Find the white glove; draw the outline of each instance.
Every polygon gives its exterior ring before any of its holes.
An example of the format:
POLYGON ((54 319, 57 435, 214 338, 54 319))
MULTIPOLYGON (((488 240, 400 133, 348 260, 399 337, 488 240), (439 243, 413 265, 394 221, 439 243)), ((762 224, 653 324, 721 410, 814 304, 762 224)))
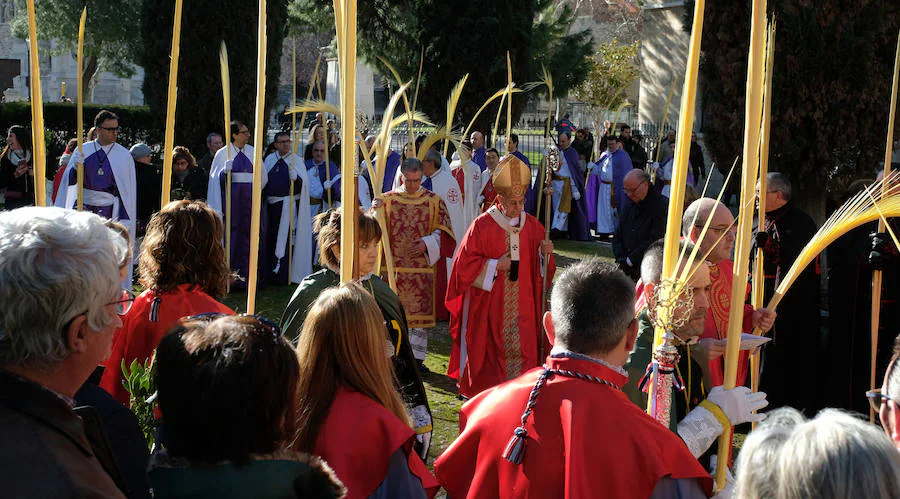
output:
POLYGON ((232 170, 233 166, 233 160, 227 160, 225 163, 225 171, 227 172, 232 170))
POLYGON ((321 184, 323 184, 323 188, 326 189, 326 190, 331 188, 335 181, 336 180, 326 180, 321 184))
POLYGON ((590 172, 594 169, 595 165, 595 163, 590 162, 586 164, 586 168, 588 172, 590 172))
MULTIPOLYGON (((726 467, 725 478, 725 483, 722 489, 715 491, 715 494, 712 499, 729 499, 733 497, 735 492, 735 479, 730 469, 726 467)), ((710 474, 715 478, 717 465, 717 456, 711 456, 710 459, 711 470, 710 474)))
POLYGON ((73 159, 75 164, 80 163, 84 164, 85 157, 83 153, 76 148, 72 153, 71 155, 71 159, 73 159))
POLYGON ((572 192, 572 198, 577 201, 581 199, 581 195, 578 189, 573 189, 572 192))
POLYGON ((651 166, 651 167, 653 171, 657 171, 659 169, 660 165, 660 163, 658 162, 653 162, 651 166))
POLYGON ((336 183, 337 181, 341 179, 341 174, 339 174, 332 177, 332 183, 336 183))
POLYGON ((766 414, 753 414, 752 412, 765 408, 768 404, 765 392, 752 392, 749 388, 741 386, 727 391, 720 386, 714 388, 708 393, 707 400, 721 408, 733 426, 747 422, 759 422, 766 418, 766 414))

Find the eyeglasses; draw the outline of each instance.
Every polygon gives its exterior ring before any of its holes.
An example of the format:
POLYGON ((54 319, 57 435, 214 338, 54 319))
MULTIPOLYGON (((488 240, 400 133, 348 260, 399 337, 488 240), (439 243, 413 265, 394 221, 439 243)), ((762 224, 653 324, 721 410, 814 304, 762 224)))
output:
POLYGON ((120 293, 118 300, 105 304, 108 305, 116 305, 116 313, 119 315, 126 315, 130 310, 132 306, 135 299, 134 295, 131 291, 122 289, 120 293))
POLYGON ((881 405, 888 402, 893 400, 889 396, 882 393, 881 389, 874 389, 866 392, 866 396, 872 409, 877 412, 880 411, 881 405))
MULTIPOLYGON (((709 231, 720 235, 733 229, 736 233, 736 227, 733 225, 728 225, 730 226, 709 227, 708 230, 709 231)), ((701 229, 703 228, 703 225, 696 225, 695 223, 694 227, 701 229)))
POLYGON ((258 315, 244 314, 238 314, 232 315, 219 312, 209 312, 190 316, 184 317, 178 321, 183 326, 188 325, 189 323, 198 321, 205 322, 212 322, 222 317, 234 317, 237 322, 244 325, 252 326, 255 331, 273 335, 273 339, 277 341, 281 336, 281 331, 278 325, 267 318, 258 315))
POLYGON ((238 134, 244 134, 249 135, 250 133, 251 132, 247 129, 241 131, 239 131, 238 134))
POLYGON ((119 127, 102 127, 102 126, 98 128, 111 132, 117 132, 119 131, 119 127))

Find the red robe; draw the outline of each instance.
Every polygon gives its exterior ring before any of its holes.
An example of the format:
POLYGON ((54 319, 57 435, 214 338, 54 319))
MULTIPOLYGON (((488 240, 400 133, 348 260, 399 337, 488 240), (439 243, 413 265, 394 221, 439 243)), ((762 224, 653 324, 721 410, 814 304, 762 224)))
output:
POLYGON ((465 191, 465 173, 464 169, 461 165, 460 167, 451 170, 451 174, 457 182, 459 186, 463 201, 465 201, 466 194, 465 191))
POLYGON ((494 205, 497 200, 497 192, 494 188, 492 180, 492 174, 487 174, 489 175, 486 184, 482 190, 482 194, 484 197, 481 207, 482 213, 486 212, 490 207, 494 205))
POLYGON ((410 328, 432 328, 438 320, 446 320, 449 316, 441 298, 445 295, 447 287, 447 259, 451 258, 456 245, 449 213, 444 203, 438 195, 421 187, 417 192, 411 194, 397 190, 384 194, 381 209, 384 210, 397 280, 398 294, 405 310, 410 328), (413 257, 406 256, 405 249, 423 237, 431 234, 436 230, 441 230, 440 255, 435 265, 430 266, 426 254, 413 257))
POLYGON ((143 363, 152 355, 162 338, 180 318, 210 312, 216 312, 232 315, 234 311, 214 299, 199 288, 190 289, 192 285, 184 284, 170 292, 158 294, 151 290, 147 290, 137 297, 128 313, 123 319, 123 326, 115 332, 110 358, 105 362, 106 367, 100 385, 118 401, 128 407, 130 406, 130 396, 122 383, 123 379, 121 364, 123 360, 128 368, 135 359, 143 363))
MULTIPOLYGON (((523 498, 645 498, 650 496, 660 478, 668 476, 674 479, 699 479, 709 495, 712 488, 711 478, 689 451, 680 438, 637 407, 619 389, 587 381, 554 375, 543 386, 525 426, 527 433, 524 457, 519 465, 512 464, 501 456, 519 424, 541 369, 534 369, 518 378, 482 393, 465 404, 460 411, 460 435, 436 461, 434 467, 438 480, 453 499, 510 497, 523 498)), ((627 382, 627 377, 593 361, 563 358, 549 358, 548 366, 595 376, 619 386, 627 382)))
POLYGON ((491 276, 487 276, 489 260, 500 258, 509 251, 509 234, 494 220, 490 212, 481 215, 473 221, 457 250, 453 263, 447 291, 446 305, 450 313, 450 330, 453 341, 447 375, 459 381, 459 394, 469 397, 505 381, 516 377, 539 364, 538 341, 543 342, 546 353, 550 349, 541 326, 542 304, 542 286, 551 281, 556 266, 551 254, 547 279, 541 278, 540 244, 545 235, 544 228, 536 218, 523 212, 524 221, 520 234, 520 258, 518 281, 510 282, 506 272, 497 272, 490 292, 481 287, 491 276))
MULTIPOLYGON (((707 312, 706 321, 702 338, 726 339, 728 320, 730 309, 730 301, 733 278, 733 262, 729 260, 723 260, 710 266, 711 288, 709 294, 710 307, 707 312)), ((708 362, 712 386, 721 386, 724 382, 724 355, 708 362)), ((742 386, 746 379, 749 363, 749 352, 743 349, 740 353, 736 382, 736 386, 742 386)), ((742 332, 750 332, 752 328, 752 317, 754 310, 751 305, 745 303, 743 317, 742 332)))
POLYGON ((412 450, 416 432, 388 410, 370 398, 352 389, 340 387, 326 417, 319 430, 313 454, 324 459, 347 488, 347 499, 368 498, 386 478, 390 457, 401 448, 407 456, 410 472, 419 478, 429 498, 433 498, 439 487, 437 482, 418 455, 412 450))

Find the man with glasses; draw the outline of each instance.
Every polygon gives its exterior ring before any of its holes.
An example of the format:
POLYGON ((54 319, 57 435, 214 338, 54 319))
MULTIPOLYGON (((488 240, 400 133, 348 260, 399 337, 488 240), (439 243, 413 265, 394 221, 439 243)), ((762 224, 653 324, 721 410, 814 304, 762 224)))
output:
MULTIPOLYGON (((820 326, 820 281, 818 261, 807 266, 784 296, 778 307, 779 313, 772 329, 772 342, 765 347, 762 359, 760 387, 769 393, 771 403, 775 407, 787 405, 806 411, 809 416, 824 407, 828 391, 818 384, 798 392, 787 380, 803 379, 821 367, 820 357, 808 355, 810 348, 818 348, 822 341, 820 326)), ((817 226, 811 217, 796 207, 792 201, 792 186, 787 176, 779 171, 766 174, 767 189, 764 209, 765 216, 759 227, 754 227, 755 237, 751 258, 755 258, 757 248, 762 248, 765 279, 765 291, 764 302, 768 302, 785 274, 817 231, 817 226)))
POLYGON ((884 377, 882 388, 868 391, 866 395, 873 410, 879 414, 879 418, 886 434, 890 437, 895 446, 900 450, 900 408, 898 404, 900 400, 900 361, 900 335, 895 340, 894 352, 884 377))
POLYGON ((442 298, 446 295, 447 272, 447 259, 452 258, 456 244, 450 214, 443 200, 436 194, 422 187, 424 172, 422 162, 415 158, 407 158, 401 163, 400 170, 403 182, 398 188, 384 195, 375 208, 383 211, 397 279, 398 294, 407 314, 410 342, 420 369, 424 369, 428 338, 426 328, 434 327, 437 317, 446 317, 447 313, 442 298))
POLYGON ((620 214, 620 222, 612 244, 617 266, 635 280, 639 277, 641 262, 648 246, 665 235, 667 220, 668 200, 649 187, 650 177, 643 169, 633 169, 623 178, 623 191, 632 202, 626 206, 624 212, 620 214))
POLYGON ((267 212, 267 247, 265 264, 272 281, 281 284, 300 281, 306 276, 312 273, 312 231, 310 214, 308 173, 301 155, 292 154, 292 140, 289 131, 275 133, 274 145, 275 151, 264 159, 264 165, 267 172, 268 182, 263 192, 266 200, 267 212), (285 256, 293 250, 292 268, 288 269, 288 260, 285 256), (293 182, 293 209, 290 199, 293 182), (294 235, 289 231, 293 225, 294 235))
POLYGON ((10 497, 125 497, 117 463, 111 454, 103 429, 97 426, 97 413, 91 408, 75 408, 75 394, 99 364, 109 355, 114 332, 123 324, 118 314, 125 305, 119 274, 122 239, 119 234, 107 228, 102 218, 91 213, 53 208, 31 207, 0 213, 0 304, 0 387, 0 463, 0 480, 3 484, 3 494, 10 497))
MULTIPOLYGON (((83 206, 85 211, 89 211, 112 220, 121 222, 127 229, 133 244, 137 217, 137 187, 134 161, 128 149, 117 143, 119 128, 119 121, 117 115, 107 110, 102 110, 95 117, 94 124, 98 135, 96 140, 83 144, 81 153, 77 149, 73 152, 63 176, 68 187, 59 190, 55 203, 58 207, 76 209, 78 200, 77 164, 83 164, 83 206)), ((132 267, 128 264, 128 275, 125 285, 130 289, 132 278, 132 267)))
MULTIPOLYGON (((701 198, 690 205, 683 215, 682 228, 682 236, 699 246, 697 259, 705 257, 708 263, 711 283, 711 296, 715 297, 710 303, 701 342, 707 345, 709 356, 709 370, 712 386, 723 385, 724 375, 723 356, 725 349, 724 340, 726 336, 730 310, 730 300, 733 278, 732 270, 733 266, 732 253, 734 246, 736 229, 733 216, 727 207, 713 198, 701 198), (708 227, 704 235, 703 228, 708 222, 708 227)), ((776 317, 775 312, 762 308, 755 310, 752 305, 744 304, 742 332, 749 332, 754 328, 759 328, 764 334, 771 329, 776 317)), ((741 351, 737 379, 738 386, 745 384, 748 367, 749 352, 741 351)))
MULTIPOLYGON (((231 143, 219 150, 213 160, 207 196, 207 204, 221 216, 226 224, 230 224, 230 265, 242 277, 232 285, 232 289, 246 289, 249 274, 250 242, 253 237, 264 237, 266 230, 264 217, 260 223, 260 234, 251 234, 253 174, 255 166, 252 162, 254 157, 254 147, 249 145, 250 135, 249 127, 237 120, 230 123, 231 143), (230 193, 231 199, 231 213, 224 214, 227 197, 230 193), (231 193, 226 192, 228 176, 227 172, 231 172, 231 193)), ((261 171, 261 188, 265 188, 268 180, 267 172, 264 167, 261 171)), ((263 266, 258 266, 263 278, 258 281, 263 285, 266 281, 262 272, 263 266)), ((263 243, 260 247, 260 253, 264 252, 263 243)))

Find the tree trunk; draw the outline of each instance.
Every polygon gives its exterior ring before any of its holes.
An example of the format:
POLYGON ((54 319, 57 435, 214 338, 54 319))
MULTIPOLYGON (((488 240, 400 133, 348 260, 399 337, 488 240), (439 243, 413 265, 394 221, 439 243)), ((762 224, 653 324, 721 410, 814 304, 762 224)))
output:
POLYGON ((97 56, 87 56, 84 62, 84 66, 82 74, 82 80, 83 96, 85 103, 93 102, 94 78, 97 75, 99 67, 99 61, 97 56))

